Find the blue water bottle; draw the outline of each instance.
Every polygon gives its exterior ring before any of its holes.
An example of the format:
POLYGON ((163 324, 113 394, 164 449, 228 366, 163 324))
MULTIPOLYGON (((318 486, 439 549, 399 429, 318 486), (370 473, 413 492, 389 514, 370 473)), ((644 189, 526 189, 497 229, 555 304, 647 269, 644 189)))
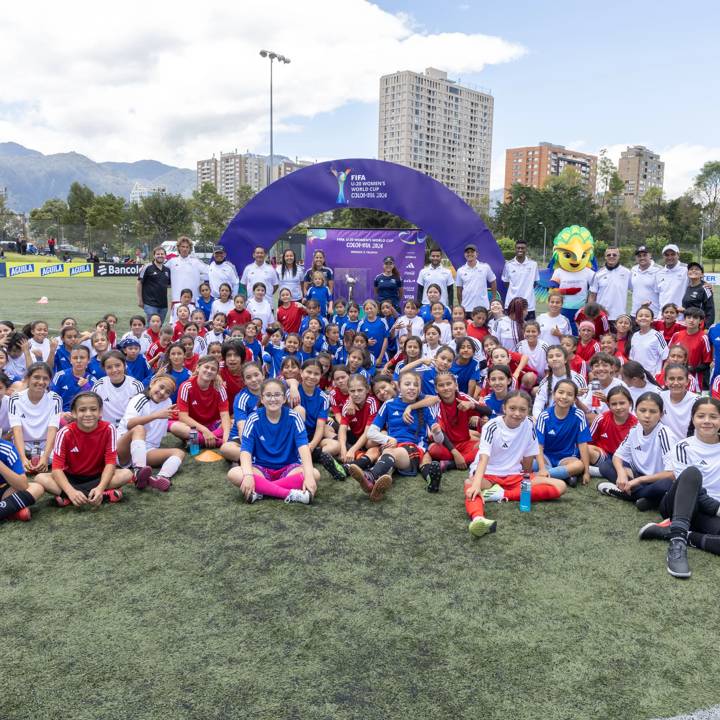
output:
POLYGON ((191 428, 189 435, 189 442, 188 440, 189 448, 189 452, 191 456, 195 456, 199 454, 199 449, 198 432, 196 428, 191 428))
POLYGON ((531 512, 531 481, 528 473, 524 473, 521 481, 520 504, 520 512, 531 512))

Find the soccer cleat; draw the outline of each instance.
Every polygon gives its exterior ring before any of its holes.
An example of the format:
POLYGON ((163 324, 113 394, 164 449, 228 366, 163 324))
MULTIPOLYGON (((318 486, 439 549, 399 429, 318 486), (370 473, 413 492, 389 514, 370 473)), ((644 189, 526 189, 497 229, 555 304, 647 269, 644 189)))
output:
POLYGON ((331 477, 337 481, 343 481, 346 479, 347 475, 342 465, 335 460, 331 455, 325 452, 321 452, 319 455, 319 461, 322 466, 331 476, 331 477))
POLYGON ((624 500, 630 500, 630 496, 619 489, 615 483, 605 481, 598 484, 597 490, 602 494, 624 500))
POLYGON ((440 465, 437 461, 433 461, 429 464, 427 482, 427 491, 430 493, 435 493, 439 492, 442 475, 440 465))
POLYGON ((638 511, 645 512, 653 509, 656 505, 648 498, 644 497, 640 497, 635 501, 635 505, 638 511))
POLYGON ((505 490, 498 484, 494 484, 481 492, 484 502, 502 502, 505 498, 505 490))
POLYGON ((687 541, 681 537, 673 537, 670 541, 667 553, 667 570, 673 577, 682 578, 689 578, 691 574, 687 558, 687 541))
POLYGON ((7 519, 9 520, 27 522, 31 520, 31 513, 30 509, 26 507, 19 510, 14 514, 7 519))
POLYGON ((372 491, 374 483, 372 477, 358 466, 354 464, 348 465, 349 475, 359 483, 361 488, 366 494, 370 494, 372 491))
POLYGON ((58 495, 59 496, 55 496, 55 502, 58 507, 65 507, 72 504, 69 498, 58 495))
POLYGON ((254 503, 264 499, 264 495, 257 493, 253 491, 250 496, 246 499, 246 503, 249 504, 254 504, 254 503))
POLYGON ((564 479, 564 482, 571 488, 576 488, 578 484, 578 477, 576 476, 569 476, 568 478, 564 479))
POLYGON ((155 476, 151 475, 147 483, 149 486, 153 488, 163 492, 167 492, 170 488, 172 484, 169 478, 164 477, 166 476, 159 475, 155 476))
POLYGON ((392 485, 392 477, 387 474, 380 476, 375 482, 370 493, 370 502, 380 502, 384 497, 386 493, 392 485))
POLYGON ((471 535, 475 537, 480 537, 484 535, 496 532, 497 522, 482 516, 475 516, 468 525, 468 529, 471 535))
POLYGON ((138 490, 143 490, 149 483, 149 481, 152 476, 152 468, 148 466, 144 466, 136 469, 134 475, 134 481, 135 485, 138 490))
POLYGON ((123 496, 121 489, 110 489, 103 492, 103 503, 116 503, 121 501, 123 496))
POLYGON ((670 537, 670 528, 671 520, 668 518, 659 523, 649 523, 643 526, 640 530, 638 536, 640 540, 658 539, 667 541, 670 537))
POLYGON ((283 502, 287 503, 291 503, 310 504, 312 500, 312 496, 309 491, 305 490, 295 489, 291 489, 288 495, 283 502))

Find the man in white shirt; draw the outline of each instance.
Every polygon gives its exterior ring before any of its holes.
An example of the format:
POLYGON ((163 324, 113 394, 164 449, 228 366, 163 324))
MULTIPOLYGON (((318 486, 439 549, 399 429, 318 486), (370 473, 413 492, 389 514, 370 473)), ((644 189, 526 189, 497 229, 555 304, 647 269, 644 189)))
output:
POLYGON ((173 305, 179 303, 182 289, 191 289, 194 300, 199 296, 199 287, 202 281, 208 279, 208 266, 198 258, 191 256, 192 248, 192 242, 187 236, 180 236, 177 242, 178 255, 172 258, 165 263, 171 274, 171 296, 173 305))
POLYGON ((678 307, 682 307, 683 297, 688 284, 687 265, 679 261, 679 247, 674 244, 667 244, 663 249, 664 266, 660 268, 656 276, 656 281, 660 311, 667 303, 673 303, 678 307))
POLYGON ((656 280, 656 276, 660 268, 654 263, 647 246, 639 245, 634 253, 638 263, 631 268, 630 288, 632 292, 631 315, 634 317, 638 309, 644 305, 649 306, 655 316, 659 315, 660 308, 656 280))
POLYGON ((477 247, 473 244, 468 244, 464 249, 466 263, 457 270, 456 279, 456 285, 458 289, 458 303, 462 305, 465 310, 467 319, 471 317, 473 308, 480 306, 489 308, 488 286, 490 287, 492 299, 497 296, 497 288, 496 277, 490 265, 477 260, 477 247))
POLYGON ((535 283, 539 281, 539 273, 537 263, 527 257, 527 243, 521 239, 515 242, 515 250, 516 254, 514 258, 506 262, 503 270, 501 279, 508 285, 505 301, 506 309, 514 298, 519 297, 526 299, 528 303, 527 320, 535 320, 536 305, 534 289, 535 283))
POLYGON ((430 285, 436 284, 440 287, 441 295, 440 301, 445 305, 451 307, 453 303, 453 286, 454 282, 451 270, 441 265, 442 255, 442 251, 437 250, 431 250, 429 256, 430 264, 422 268, 417 277, 417 286, 416 299, 419 304, 426 304, 429 302, 427 296, 427 290, 430 285))
POLYGON ((618 316, 626 312, 629 285, 630 281, 630 271, 620 264, 620 252, 618 247, 610 246, 605 251, 605 265, 596 272, 590 285, 588 297, 588 303, 598 303, 606 309, 611 326, 614 331, 614 323, 618 316))
POLYGON ((245 286, 248 297, 251 297, 253 287, 257 282, 261 282, 265 285, 267 292, 266 297, 270 300, 279 283, 279 279, 275 269, 272 265, 265 263, 266 253, 264 248, 258 246, 254 250, 253 254, 254 262, 249 264, 244 269, 240 281, 243 286, 245 286))
POLYGON ((218 245, 213 248, 213 258, 208 268, 209 282, 212 295, 215 299, 219 298, 219 288, 222 283, 226 283, 230 285, 231 289, 231 298, 238 294, 239 278, 234 264, 226 259, 226 252, 224 246, 218 245))

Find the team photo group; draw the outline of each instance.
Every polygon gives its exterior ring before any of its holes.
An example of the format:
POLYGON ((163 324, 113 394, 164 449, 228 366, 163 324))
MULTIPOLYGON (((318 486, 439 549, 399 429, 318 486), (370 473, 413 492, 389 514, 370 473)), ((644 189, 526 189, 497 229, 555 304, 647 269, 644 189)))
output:
POLYGON ((633 267, 621 265, 619 248, 610 246, 596 259, 590 231, 573 225, 556 236, 550 269, 539 268, 524 242, 515 242, 515 256, 493 270, 474 243, 464 246, 464 264, 452 270, 437 248, 430 251, 409 298, 394 257, 384 257, 370 297, 346 299, 334 293, 334 271, 320 249, 301 261, 291 249, 269 263, 267 249, 255 247, 251 264, 237 269, 218 244, 208 265, 195 255, 190 239, 180 236, 174 256, 157 247, 136 282, 137 315, 119 318, 111 308, 91 327, 80 327, 70 313, 56 329, 39 315, 0 320, 0 520, 31 520, 31 507, 46 495, 54 506, 92 507, 121 501, 126 492, 172 492, 173 482, 183 482, 183 466, 209 456, 245 502, 312 503, 323 482, 349 481, 372 502, 382 501, 396 482, 412 482, 432 493, 441 491, 443 475, 454 470, 466 474, 463 495, 470 535, 480 537, 498 530, 498 503, 518 501, 525 512, 536 502, 558 500, 578 486, 591 484, 622 512, 639 512, 639 539, 665 541, 669 574, 689 579, 688 547, 720 555, 720 369, 712 360, 720 345, 712 289, 699 262, 681 263, 679 247, 669 243, 655 259, 647 246, 637 246, 633 267))

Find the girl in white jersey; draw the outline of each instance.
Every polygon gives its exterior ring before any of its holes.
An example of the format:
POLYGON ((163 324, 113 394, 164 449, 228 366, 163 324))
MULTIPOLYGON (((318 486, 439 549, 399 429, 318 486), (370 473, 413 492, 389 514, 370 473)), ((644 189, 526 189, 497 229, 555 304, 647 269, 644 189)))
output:
POLYGON ((520 499, 520 485, 525 472, 531 477, 531 497, 533 501, 558 499, 568 488, 563 481, 547 477, 543 456, 540 452, 534 427, 529 415, 532 402, 529 395, 523 391, 510 392, 504 402, 504 415, 492 419, 484 426, 477 454, 470 468, 470 474, 465 484, 465 500, 466 510, 471 519, 469 526, 470 533, 477 536, 496 531, 496 522, 484 517, 484 501, 499 502, 504 499, 516 501, 520 499), (535 460, 538 464, 538 473, 530 473, 535 460))
POLYGON ((556 291, 550 290, 548 298, 548 312, 540 314, 536 319, 540 327, 540 340, 548 345, 548 346, 558 344, 563 336, 571 333, 571 327, 569 321, 561 312, 563 302, 562 295, 556 291))
POLYGON ((561 345, 553 345, 548 348, 546 353, 547 365, 546 376, 540 381, 532 408, 532 415, 536 420, 542 412, 553 404, 553 394, 555 387, 560 380, 567 379, 573 381, 579 389, 578 394, 584 396, 587 390, 587 385, 582 375, 571 370, 568 359, 567 351, 561 345))
POLYGON ((167 492, 171 485, 171 479, 177 472, 185 456, 184 452, 178 448, 159 448, 168 428, 168 422, 177 418, 177 412, 171 398, 176 386, 175 381, 168 375, 160 374, 152 379, 147 390, 131 399, 119 424, 117 448, 119 464, 124 465, 131 463, 135 469, 135 485, 139 491, 148 486, 167 492), (158 475, 153 475, 151 467, 161 467, 158 475))
POLYGON ((665 384, 667 389, 660 392, 664 405, 663 423, 672 430, 677 438, 686 437, 691 418, 691 412, 698 395, 689 391, 690 376, 687 366, 682 364, 671 363, 665 366, 664 373, 665 384))
POLYGON ((656 392, 646 392, 638 398, 634 411, 639 423, 632 428, 613 456, 611 461, 607 459, 601 461, 599 467, 601 474, 610 481, 598 483, 598 491, 603 494, 633 502, 639 510, 644 511, 656 507, 672 484, 671 450, 677 440, 672 431, 661 422, 664 406, 662 398, 656 392))
POLYGON ((639 535, 640 539, 662 539, 668 541, 667 568, 671 575, 681 578, 689 578, 691 574, 687 559, 687 544, 720 556, 720 401, 714 398, 700 397, 693 405, 688 437, 677 443, 671 454, 674 475, 676 479, 671 488, 661 501, 660 512, 665 519, 662 523, 650 523, 642 528, 639 535))
POLYGON ((43 362, 35 362, 28 367, 25 376, 26 388, 12 395, 8 405, 8 417, 12 432, 13 442, 22 460, 26 472, 30 473, 47 472, 62 410, 62 399, 56 393, 48 391, 52 376, 49 366, 43 362))
POLYGON ((653 321, 653 313, 649 308, 643 307, 636 313, 636 322, 639 329, 633 334, 629 354, 629 358, 638 362, 649 372, 654 375, 660 372, 664 360, 668 353, 668 347, 662 333, 652 327, 653 321))
POLYGON ((101 359, 101 364, 106 376, 97 381, 93 386, 92 391, 97 393, 102 399, 102 419, 117 427, 124 414, 130 400, 144 390, 142 383, 126 374, 126 363, 125 356, 119 351, 113 350, 103 355, 101 359))

